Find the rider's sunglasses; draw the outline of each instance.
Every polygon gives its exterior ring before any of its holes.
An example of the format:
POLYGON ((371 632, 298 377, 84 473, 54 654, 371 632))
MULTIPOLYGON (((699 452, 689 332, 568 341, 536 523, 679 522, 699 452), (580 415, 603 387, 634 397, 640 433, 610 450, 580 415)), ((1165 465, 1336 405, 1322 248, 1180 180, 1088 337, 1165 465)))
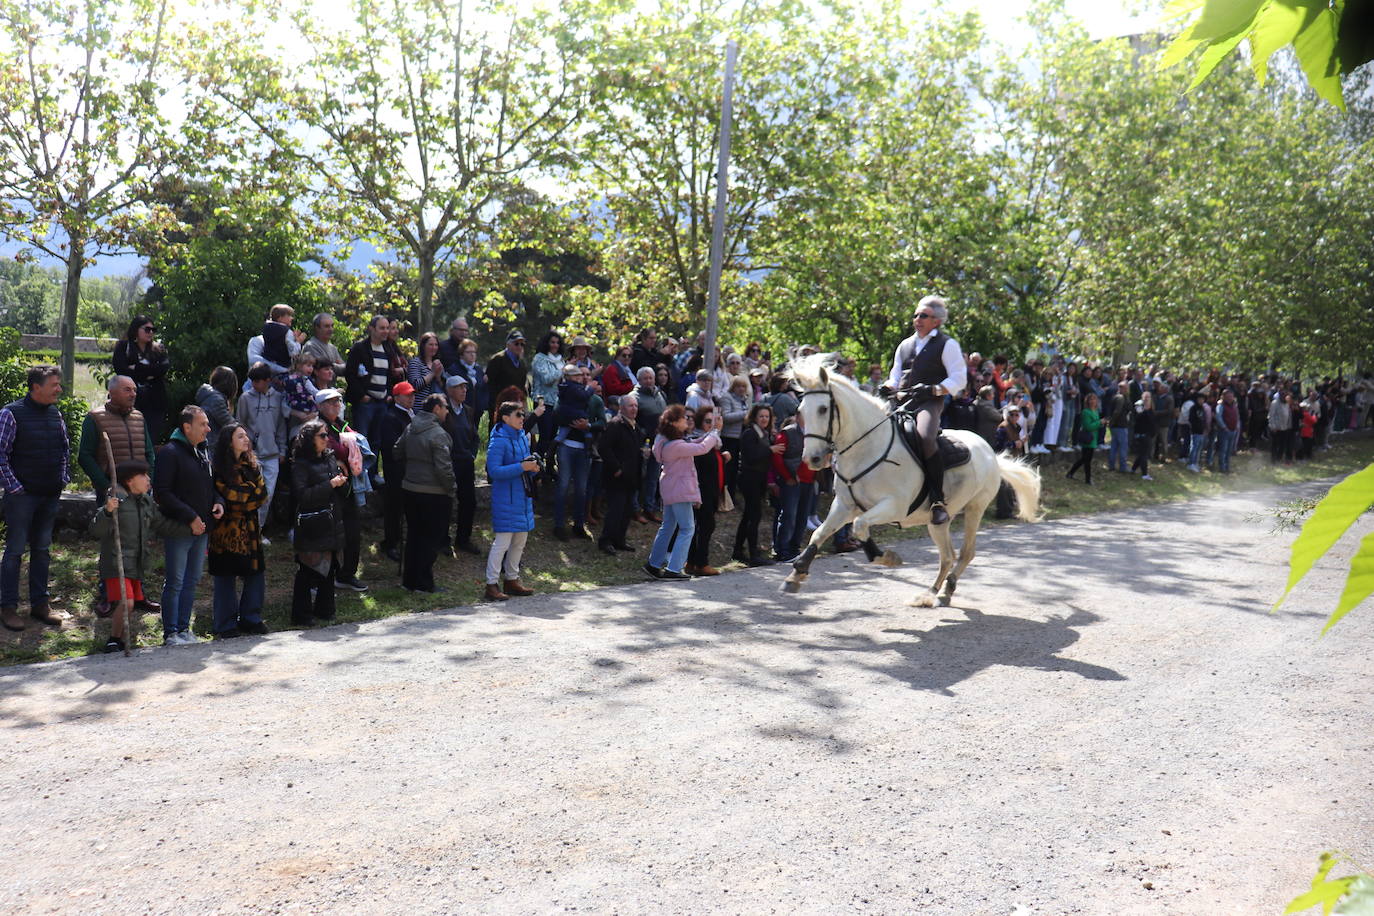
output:
POLYGON ((917 313, 913 316, 916 320, 925 319, 934 319, 936 316, 931 313, 917 313))

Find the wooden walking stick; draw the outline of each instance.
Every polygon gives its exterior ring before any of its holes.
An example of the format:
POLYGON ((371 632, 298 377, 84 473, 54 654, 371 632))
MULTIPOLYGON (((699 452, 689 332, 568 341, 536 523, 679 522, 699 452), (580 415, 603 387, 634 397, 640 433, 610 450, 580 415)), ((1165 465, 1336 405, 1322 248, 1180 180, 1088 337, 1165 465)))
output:
MULTIPOLYGON (((131 643, 136 639, 131 629, 130 616, 131 606, 123 562, 121 536, 117 510, 112 518, 117 576, 119 581, 120 599, 116 612, 121 614, 124 636, 124 657, 131 657, 131 643)), ((116 469, 112 448, 108 434, 102 431, 102 437, 110 465, 110 490, 112 493, 118 485, 116 469)))

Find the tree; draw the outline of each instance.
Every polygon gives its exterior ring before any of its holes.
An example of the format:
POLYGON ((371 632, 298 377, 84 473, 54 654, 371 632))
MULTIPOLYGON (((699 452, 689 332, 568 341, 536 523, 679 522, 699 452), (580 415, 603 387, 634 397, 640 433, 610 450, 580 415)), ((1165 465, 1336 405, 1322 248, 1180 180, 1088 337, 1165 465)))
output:
POLYGON ((167 345, 172 367, 169 382, 169 403, 175 406, 191 402, 191 395, 217 365, 227 365, 244 378, 247 370, 246 343, 260 331, 271 304, 290 304, 301 316, 318 312, 324 301, 323 281, 309 276, 302 264, 311 251, 298 230, 288 222, 274 222, 266 212, 259 212, 260 220, 224 214, 183 245, 154 258, 149 268, 153 283, 146 301, 158 322, 160 336, 167 345))
POLYGON ((243 26, 244 40, 224 45, 202 60, 202 78, 250 138, 244 149, 256 148, 275 168, 300 171, 309 184, 309 206, 328 236, 369 239, 385 250, 393 249, 417 271, 417 333, 432 329, 436 267, 452 257, 463 263, 476 255, 491 236, 504 196, 555 157, 560 137, 579 114, 588 34, 582 6, 565 2, 556 14, 544 10, 518 14, 499 0, 354 1, 350 19, 341 23, 333 6, 302 4, 254 28, 243 26), (264 50, 275 30, 289 29, 305 47, 304 59, 285 60, 264 50))
POLYGON ((582 300, 577 319, 588 325, 621 328, 647 322, 687 325, 701 321, 706 306, 718 144, 723 36, 739 39, 740 53, 731 148, 729 207, 725 232, 723 298, 741 294, 740 278, 760 279, 780 264, 761 242, 762 231, 811 180, 810 171, 822 166, 816 151, 843 118, 836 111, 847 88, 860 79, 856 37, 860 29, 846 25, 853 12, 841 4, 822 12, 794 0, 771 0, 745 4, 664 0, 651 11, 625 4, 611 11, 590 64, 597 76, 586 117, 570 137, 568 156, 579 192, 577 210, 603 244, 599 270, 611 280, 611 292, 582 300))
POLYGON ((82 273, 96 258, 127 246, 134 224, 158 217, 158 210, 147 207, 143 193, 149 182, 175 165, 179 148, 166 115, 177 83, 170 61, 179 39, 165 0, 120 0, 116 2, 45 0, 0 0, 0 45, 4 58, 0 65, 0 226, 8 236, 63 263, 66 275, 59 321, 64 385, 71 386, 82 273))

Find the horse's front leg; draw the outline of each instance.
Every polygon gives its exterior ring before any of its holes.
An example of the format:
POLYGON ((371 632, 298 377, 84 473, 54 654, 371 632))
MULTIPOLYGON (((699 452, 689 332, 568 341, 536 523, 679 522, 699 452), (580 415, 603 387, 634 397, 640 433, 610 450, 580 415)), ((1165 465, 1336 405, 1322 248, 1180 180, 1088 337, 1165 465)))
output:
POLYGON ((791 593, 799 592, 801 585, 808 577, 811 564, 825 540, 856 517, 858 511, 837 496, 832 506, 819 528, 815 529, 805 548, 793 562, 793 571, 785 580, 781 590, 791 593))
POLYGON ((904 516, 904 512, 895 499, 889 497, 882 500, 856 518, 853 524, 854 537, 861 543, 869 561, 888 567, 896 567, 901 565, 901 558, 892 549, 882 552, 871 536, 871 527, 875 524, 883 524, 899 520, 904 516))

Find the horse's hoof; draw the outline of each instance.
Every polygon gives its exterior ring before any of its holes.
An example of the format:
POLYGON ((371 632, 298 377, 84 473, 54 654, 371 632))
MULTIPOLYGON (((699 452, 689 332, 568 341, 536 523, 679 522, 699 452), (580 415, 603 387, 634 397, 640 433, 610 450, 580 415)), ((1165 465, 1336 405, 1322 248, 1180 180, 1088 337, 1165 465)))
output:
POLYGON ((931 594, 926 594, 910 602, 910 606, 926 608, 930 608, 935 606, 935 596, 931 594))
POLYGON ((874 562, 885 567, 892 568, 900 567, 903 561, 895 551, 888 549, 874 562))
POLYGON ((790 577, 783 581, 781 588, 781 592, 795 594, 800 592, 802 583, 800 580, 794 580, 790 577))
POLYGON ((938 597, 938 606, 943 607, 949 607, 951 602, 951 596, 947 594, 943 594, 938 597))

